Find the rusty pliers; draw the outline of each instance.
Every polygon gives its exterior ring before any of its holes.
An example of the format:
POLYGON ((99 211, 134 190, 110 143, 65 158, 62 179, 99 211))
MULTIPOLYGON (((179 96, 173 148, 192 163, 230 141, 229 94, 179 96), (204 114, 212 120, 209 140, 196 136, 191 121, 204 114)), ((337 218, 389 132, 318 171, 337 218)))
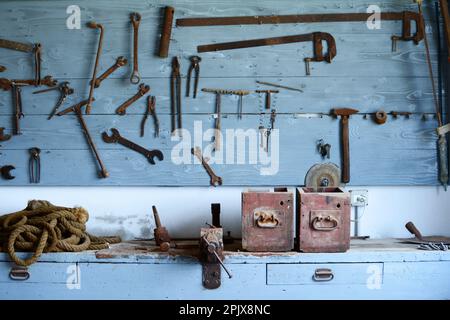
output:
POLYGON ((39 183, 40 181, 40 174, 41 170, 40 155, 41 150, 38 148, 34 147, 29 149, 30 156, 29 163, 29 169, 30 183, 39 183))
MULTIPOLYGON (((180 65, 177 57, 174 57, 172 61, 171 87, 171 101, 172 123, 172 133, 177 129, 182 129, 182 117, 181 94, 181 84, 180 65), (175 115, 177 115, 177 124, 175 119, 175 115)), ((181 130, 180 133, 181 136, 181 130)))
POLYGON ((70 87, 69 86, 69 82, 62 82, 59 87, 52 88, 36 91, 32 93, 35 94, 43 93, 55 90, 59 90, 60 92, 60 96, 57 102, 52 111, 48 117, 48 121, 49 120, 58 112, 58 110, 60 107, 66 100, 68 96, 74 93, 74 89, 70 87))
POLYGON ((199 80, 200 66, 201 57, 197 56, 191 56, 190 58, 191 64, 188 71, 187 82, 187 86, 186 97, 190 97, 190 86, 192 74, 193 69, 195 72, 194 77, 194 85, 193 98, 195 99, 197 94, 198 84, 199 80))
POLYGON ((154 120, 155 130, 154 135, 155 137, 159 137, 159 120, 156 113, 156 97, 154 96, 148 96, 147 101, 147 109, 141 124, 141 137, 143 137, 145 132, 145 126, 147 119, 149 115, 153 115, 152 116, 154 120))

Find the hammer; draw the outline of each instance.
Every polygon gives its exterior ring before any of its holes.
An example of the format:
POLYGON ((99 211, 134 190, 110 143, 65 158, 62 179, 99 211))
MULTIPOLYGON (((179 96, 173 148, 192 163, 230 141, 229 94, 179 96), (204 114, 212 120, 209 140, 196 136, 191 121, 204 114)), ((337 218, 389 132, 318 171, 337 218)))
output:
POLYGON ((332 110, 332 113, 336 116, 341 117, 341 141, 343 154, 342 165, 342 173, 341 175, 343 183, 348 183, 350 180, 350 160, 349 137, 349 117, 353 114, 357 114, 358 110, 347 108, 336 109, 332 110))

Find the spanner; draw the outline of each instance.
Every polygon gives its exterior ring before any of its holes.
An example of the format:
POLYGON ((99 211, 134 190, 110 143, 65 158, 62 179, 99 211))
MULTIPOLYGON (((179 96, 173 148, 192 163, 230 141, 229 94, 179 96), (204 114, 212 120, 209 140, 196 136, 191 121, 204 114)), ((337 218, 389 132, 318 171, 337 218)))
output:
POLYGON ((0 66, 0 72, 2 72, 6 71, 6 67, 5 67, 1 65, 0 66))
POLYGON ((91 105, 93 101, 94 85, 94 83, 97 77, 96 77, 99 61, 99 60, 102 50, 103 43, 104 29, 103 25, 92 21, 88 22, 87 26, 92 29, 99 29, 100 33, 96 56, 95 61, 93 72, 90 84, 88 103, 86 106, 85 112, 86 114, 90 114, 91 110, 91 105))
POLYGON ((3 90, 7 91, 11 90, 13 84, 22 86, 31 85, 35 86, 40 85, 44 85, 48 87, 54 87, 58 84, 57 80, 54 80, 51 76, 47 76, 42 79, 41 79, 39 83, 34 79, 32 80, 11 80, 4 78, 0 78, 0 86, 3 90))
POLYGON ((203 156, 200 147, 196 147, 191 149, 191 153, 197 157, 206 171, 210 177, 210 184, 215 187, 218 185, 222 185, 222 178, 216 175, 206 161, 203 156))
POLYGON ((130 20, 132 24, 134 36, 134 41, 133 62, 133 71, 131 76, 130 81, 133 84, 138 84, 140 81, 140 75, 138 69, 138 37, 139 27, 141 19, 141 15, 137 12, 133 12, 130 16, 130 20))
POLYGON ((96 88, 100 87, 101 82, 104 80, 120 67, 125 66, 128 62, 128 60, 122 56, 118 57, 114 65, 109 68, 101 75, 97 78, 95 79, 94 83, 94 87, 96 88))
POLYGON ((164 158, 163 153, 159 150, 148 150, 140 146, 133 142, 122 137, 117 129, 113 128, 111 129, 112 135, 108 136, 107 132, 102 132, 102 139, 107 143, 118 143, 124 146, 145 156, 152 165, 155 165, 154 156, 161 162, 164 158))
POLYGON ((139 87, 139 91, 132 97, 125 102, 116 109, 116 113, 119 115, 124 115, 126 114, 126 110, 129 106, 135 102, 140 98, 150 91, 150 86, 146 85, 143 82, 139 87))
POLYGON ((74 93, 74 89, 70 87, 69 86, 70 83, 66 81, 67 82, 64 82, 60 83, 59 87, 55 88, 46 89, 33 92, 33 94, 38 94, 56 90, 60 90, 60 96, 57 102, 49 116, 48 119, 49 121, 57 112, 60 107, 66 100, 68 96, 74 93))

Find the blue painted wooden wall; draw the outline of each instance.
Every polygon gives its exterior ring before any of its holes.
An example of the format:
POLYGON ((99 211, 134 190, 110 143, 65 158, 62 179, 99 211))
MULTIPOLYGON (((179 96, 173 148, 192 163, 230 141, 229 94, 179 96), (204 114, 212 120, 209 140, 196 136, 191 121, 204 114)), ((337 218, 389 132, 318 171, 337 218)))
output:
MULTIPOLYGON (((11 164, 16 166, 16 179, 11 181, 0 180, 2 185, 28 185, 28 148, 38 146, 43 150, 41 185, 149 185, 170 186, 209 185, 209 178, 199 164, 176 165, 169 160, 172 148, 177 142, 171 142, 169 77, 171 70, 171 57, 176 55, 180 59, 184 85, 189 63, 188 57, 195 54, 197 45, 210 43, 307 33, 317 31, 332 33, 336 40, 338 53, 332 64, 312 63, 312 76, 305 76, 303 59, 313 53, 311 43, 237 50, 202 54, 200 87, 259 89, 254 79, 269 81, 302 88, 304 93, 283 90, 273 98, 273 106, 277 111, 276 127, 280 129, 280 162, 278 175, 261 176, 259 164, 237 165, 214 165, 217 173, 223 177, 224 185, 298 185, 303 183, 306 172, 314 164, 323 161, 315 149, 315 142, 321 138, 332 145, 331 162, 340 164, 339 139, 339 121, 326 115, 313 116, 307 114, 328 114, 333 107, 353 107, 367 114, 378 110, 414 112, 410 119, 389 119, 385 125, 380 126, 358 114, 350 120, 352 185, 437 185, 436 144, 434 110, 430 82, 428 78, 423 41, 418 47, 412 43, 400 42, 396 53, 391 52, 390 36, 401 32, 401 22, 382 22, 381 30, 369 30, 364 23, 292 24, 194 28, 173 28, 169 59, 162 59, 156 56, 163 6, 172 4, 176 9, 175 18, 213 16, 346 12, 365 12, 368 5, 378 4, 383 11, 417 10, 412 1, 318 0, 305 1, 283 0, 249 0, 245 1, 187 0, 63 1, 0 1, 0 37, 18 41, 41 42, 43 46, 43 75, 49 74, 61 81, 69 80, 76 91, 65 107, 87 98, 99 33, 84 26, 91 19, 105 26, 104 50, 100 60, 100 73, 111 65, 121 54, 131 60, 132 40, 129 13, 136 10, 141 13, 139 64, 143 82, 151 86, 151 93, 156 96, 162 132, 159 140, 152 137, 152 120, 148 120, 146 137, 139 138, 139 127, 145 107, 144 99, 132 106, 125 117, 114 115, 114 110, 138 89, 129 83, 130 65, 121 69, 96 90, 93 112, 86 120, 111 176, 107 179, 97 179, 97 167, 74 115, 46 120, 59 94, 30 95, 34 88, 23 88, 24 118, 22 122, 23 134, 3 143, 0 150, 0 165, 11 164), (141 155, 117 145, 105 144, 101 139, 101 132, 112 127, 119 128, 122 134, 149 148, 161 148, 166 158, 152 167, 141 155), (70 30, 66 28, 67 6, 80 5, 82 30, 70 30), (426 121, 422 120, 423 113, 428 115, 426 121)), ((267 126, 269 116, 259 114, 264 111, 264 96, 253 94, 244 98, 244 118, 240 121, 236 120, 237 98, 223 96, 223 128, 257 129, 261 121, 267 126)), ((184 127, 191 129, 195 120, 202 121, 204 130, 213 126, 214 95, 201 93, 197 99, 183 98, 184 127)), ((0 77, 13 78, 32 78, 32 59, 26 54, 0 48, 0 64, 8 68, 0 77)), ((0 92, 0 126, 11 130, 12 105, 10 92, 0 92)), ((435 69, 437 57, 434 27, 434 6, 425 6, 426 30, 430 38, 433 63, 435 69)))

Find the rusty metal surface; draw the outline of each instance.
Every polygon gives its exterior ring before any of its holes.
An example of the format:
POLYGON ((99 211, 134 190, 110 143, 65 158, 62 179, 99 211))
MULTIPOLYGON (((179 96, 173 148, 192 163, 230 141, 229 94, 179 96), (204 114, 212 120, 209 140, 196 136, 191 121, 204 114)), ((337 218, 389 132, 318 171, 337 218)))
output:
POLYGON ((168 57, 170 41, 172 31, 173 19, 175 10, 172 6, 167 6, 164 10, 164 18, 161 36, 159 52, 159 56, 162 58, 166 58, 168 57))
POLYGON ((297 188, 297 223, 296 234, 298 241, 296 249, 303 252, 344 252, 348 250, 350 246, 350 195, 339 188, 321 188, 317 189, 309 188, 297 188))
POLYGON ((244 192, 242 195, 242 249, 249 251, 275 251, 290 251, 293 247, 293 194, 289 192, 244 192))

